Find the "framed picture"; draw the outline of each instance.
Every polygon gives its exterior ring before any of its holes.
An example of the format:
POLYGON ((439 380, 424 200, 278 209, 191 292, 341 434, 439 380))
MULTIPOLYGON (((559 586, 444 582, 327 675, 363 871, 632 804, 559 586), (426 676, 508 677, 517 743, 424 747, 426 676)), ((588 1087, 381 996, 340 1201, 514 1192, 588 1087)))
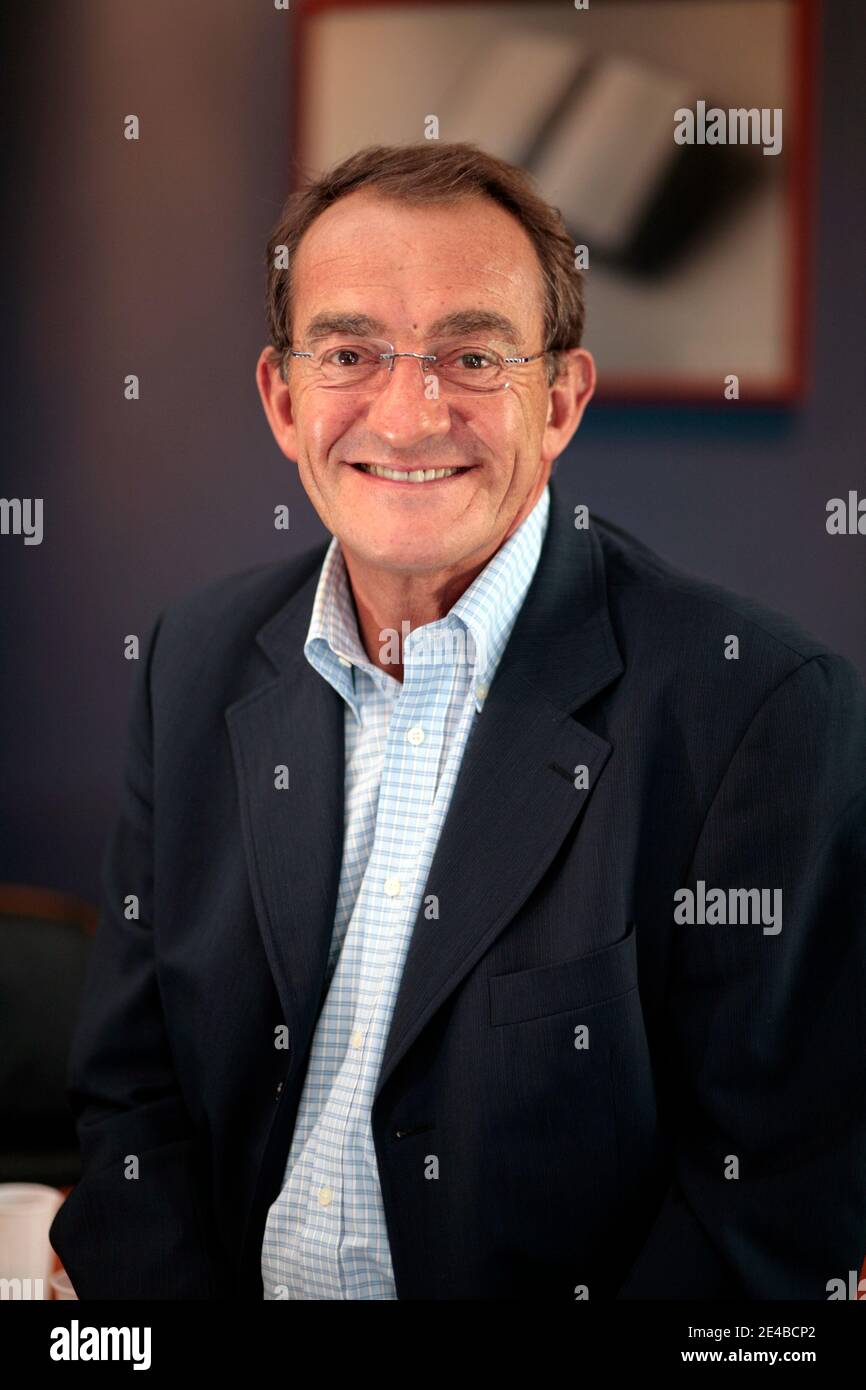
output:
POLYGON ((575 246, 575 263, 585 270, 587 320, 584 344, 593 352, 600 372, 596 400, 709 403, 724 400, 725 384, 736 377, 740 399, 758 404, 798 402, 806 392, 813 205, 817 0, 592 0, 589 4, 488 3, 340 0, 310 0, 295 7, 293 70, 295 183, 367 145, 413 143, 424 139, 467 140, 528 170, 546 198, 560 208, 575 246))

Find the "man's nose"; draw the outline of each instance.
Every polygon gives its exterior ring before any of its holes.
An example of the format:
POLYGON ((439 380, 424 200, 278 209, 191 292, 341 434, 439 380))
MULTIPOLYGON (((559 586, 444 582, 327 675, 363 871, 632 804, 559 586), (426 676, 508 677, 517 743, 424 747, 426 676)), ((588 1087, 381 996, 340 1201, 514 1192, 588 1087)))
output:
POLYGON ((385 368, 386 378, 371 401, 367 413, 367 424, 393 448, 409 448, 426 439, 446 434, 450 428, 450 414, 446 401, 437 398, 438 381, 433 376, 434 364, 413 356, 397 356, 392 361, 390 369, 385 368))

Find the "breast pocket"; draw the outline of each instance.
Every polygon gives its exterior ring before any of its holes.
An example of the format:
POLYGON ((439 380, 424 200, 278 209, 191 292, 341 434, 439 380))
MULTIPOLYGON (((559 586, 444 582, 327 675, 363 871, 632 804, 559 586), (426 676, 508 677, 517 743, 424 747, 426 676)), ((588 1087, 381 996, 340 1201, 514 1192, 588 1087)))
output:
POLYGON ((601 950, 552 964, 489 977, 490 1021, 495 1025, 517 1023, 601 1004, 626 994, 638 986, 634 922, 630 923, 624 938, 601 950))

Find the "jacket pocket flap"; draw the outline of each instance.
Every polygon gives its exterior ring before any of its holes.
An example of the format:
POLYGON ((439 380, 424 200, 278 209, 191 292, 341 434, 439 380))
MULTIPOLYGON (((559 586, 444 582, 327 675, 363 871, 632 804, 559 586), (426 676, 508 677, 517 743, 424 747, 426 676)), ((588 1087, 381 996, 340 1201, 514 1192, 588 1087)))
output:
POLYGON ((630 923, 626 935, 611 945, 593 953, 547 965, 489 977, 490 1019, 493 1024, 513 1023, 599 1004, 628 992, 637 986, 637 965, 634 923, 630 923))

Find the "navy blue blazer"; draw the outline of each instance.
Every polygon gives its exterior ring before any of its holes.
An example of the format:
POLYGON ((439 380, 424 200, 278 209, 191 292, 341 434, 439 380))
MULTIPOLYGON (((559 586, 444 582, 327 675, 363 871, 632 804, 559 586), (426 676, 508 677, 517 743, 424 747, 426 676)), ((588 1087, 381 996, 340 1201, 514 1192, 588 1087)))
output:
MULTIPOLYGON (((576 530, 568 485, 558 478, 539 566, 469 743, 425 892, 439 896, 439 920, 418 913, 372 1106, 372 1128, 399 1299, 826 1299, 829 1280, 847 1280, 866 1253, 866 695, 852 665, 762 606, 677 572, 620 529, 599 520, 576 530), (750 922, 676 921, 684 888, 700 903, 714 890, 782 890, 781 931, 750 922)), ((246 570, 168 607, 157 620, 136 672, 122 804, 104 859, 102 910, 69 1068, 69 1093, 83 1150, 83 1176, 54 1220, 50 1236, 81 1298, 262 1298, 260 1255, 266 1212, 280 1188, 323 988, 341 864, 344 787, 343 703, 302 654, 324 547, 289 562, 246 570), (275 791, 274 768, 290 767, 290 789, 275 791), (280 1024, 288 1026, 288 1050, 274 1046, 280 1024)))

